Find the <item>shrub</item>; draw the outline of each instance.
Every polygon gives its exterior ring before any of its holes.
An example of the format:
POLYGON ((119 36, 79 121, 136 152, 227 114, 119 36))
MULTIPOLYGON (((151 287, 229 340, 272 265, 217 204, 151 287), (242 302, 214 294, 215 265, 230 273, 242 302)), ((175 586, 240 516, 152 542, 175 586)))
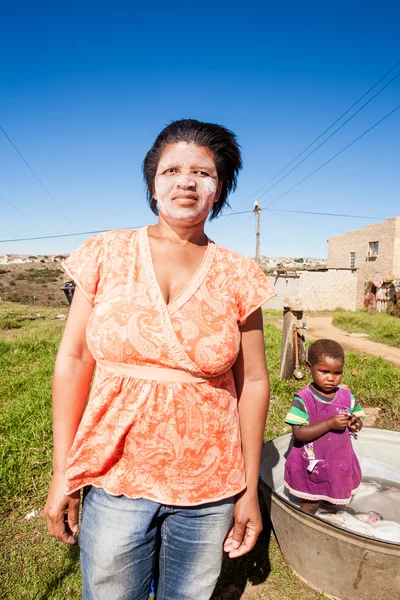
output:
MULTIPOLYGON (((23 295, 14 293, 15 294, 8 295, 7 300, 8 301, 15 303, 29 304, 32 300, 32 296, 23 295)), ((40 300, 37 297, 36 301, 40 300)))
POLYGON ((397 304, 389 303, 389 305, 387 311, 388 314, 395 317, 400 318, 400 300, 399 300, 395 303, 397 304))
POLYGON ((22 328, 22 323, 17 319, 7 318, 5 319, 1 319, 0 322, 0 330, 5 330, 18 329, 22 328))
POLYGON ((57 269, 50 269, 46 267, 39 269, 32 268, 26 269, 22 277, 20 277, 24 279, 29 282, 40 284, 51 282, 57 282, 61 276, 64 276, 64 271, 57 269))

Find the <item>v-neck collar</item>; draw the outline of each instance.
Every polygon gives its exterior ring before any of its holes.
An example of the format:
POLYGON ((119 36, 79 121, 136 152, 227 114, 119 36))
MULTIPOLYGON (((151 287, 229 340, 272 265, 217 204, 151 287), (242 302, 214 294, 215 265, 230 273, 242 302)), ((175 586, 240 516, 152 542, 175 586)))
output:
POLYGON ((213 262, 216 252, 216 244, 209 239, 207 248, 202 260, 198 268, 182 290, 170 303, 166 303, 160 288, 155 272, 148 235, 148 226, 139 230, 139 248, 146 266, 145 270, 152 294, 158 305, 161 309, 161 304, 170 316, 184 305, 197 290, 203 282, 213 262))
POLYGON ((180 294, 176 297, 172 303, 166 304, 155 274, 147 232, 148 226, 138 231, 138 240, 139 252, 143 268, 143 275, 148 286, 149 293, 159 313, 163 324, 165 341, 173 355, 175 360, 179 367, 196 375, 204 376, 205 375, 187 354, 186 350, 177 336, 171 320, 171 312, 177 311, 179 307, 183 306, 199 287, 204 280, 210 268, 216 253, 216 245, 212 242, 210 242, 202 262, 196 272, 180 294))

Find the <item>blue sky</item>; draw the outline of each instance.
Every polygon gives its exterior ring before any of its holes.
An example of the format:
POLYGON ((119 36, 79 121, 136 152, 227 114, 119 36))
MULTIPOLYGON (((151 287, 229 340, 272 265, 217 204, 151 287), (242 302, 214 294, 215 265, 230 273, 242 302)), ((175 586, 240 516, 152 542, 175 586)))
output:
MULTIPOLYGON (((155 220, 145 201, 141 162, 159 131, 172 120, 185 117, 219 123, 235 131, 243 150, 244 166, 236 193, 230 199, 232 211, 250 209, 253 195, 400 60, 398 37, 400 10, 396 2, 310 2, 182 2, 95 2, 1 2, 1 35, 0 124, 53 196, 55 203, 43 189, 2 132, 0 136, 0 240, 144 225, 155 220)), ((400 109, 336 159, 275 203, 270 208, 364 215, 384 218, 400 214, 399 188, 400 109)), ((326 238, 372 223, 367 220, 266 211, 262 213, 261 252, 268 255, 327 256, 326 238)), ((259 201, 265 207, 400 104, 400 76, 336 135, 259 201)), ((207 232, 214 241, 250 256, 254 254, 254 217, 250 213, 232 217, 222 217, 209 224, 207 232)), ((0 252, 43 253, 72 252, 88 235, 48 240, 0 243, 0 252)), ((400 65, 375 91, 400 71, 400 65)))

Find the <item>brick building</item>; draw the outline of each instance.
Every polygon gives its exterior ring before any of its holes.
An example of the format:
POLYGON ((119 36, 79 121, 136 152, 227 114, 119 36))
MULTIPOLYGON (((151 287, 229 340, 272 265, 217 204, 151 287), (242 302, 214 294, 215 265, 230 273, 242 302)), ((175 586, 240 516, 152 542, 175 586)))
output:
POLYGON ((387 303, 400 290, 400 217, 392 217, 381 223, 370 225, 358 230, 350 231, 340 236, 333 237, 328 239, 328 260, 327 265, 328 269, 357 269, 357 277, 356 309, 365 306, 379 310, 385 310, 387 303))

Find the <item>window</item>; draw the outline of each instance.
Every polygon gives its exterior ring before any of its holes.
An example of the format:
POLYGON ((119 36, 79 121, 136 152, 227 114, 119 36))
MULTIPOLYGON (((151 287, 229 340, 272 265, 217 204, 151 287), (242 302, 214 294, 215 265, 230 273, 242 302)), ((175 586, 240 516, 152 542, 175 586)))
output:
POLYGON ((355 260, 356 254, 355 252, 351 252, 350 255, 350 268, 355 268, 355 260))
POLYGON ((369 246, 368 257, 373 258, 377 257, 379 252, 379 241, 375 241, 373 242, 369 242, 369 246))

